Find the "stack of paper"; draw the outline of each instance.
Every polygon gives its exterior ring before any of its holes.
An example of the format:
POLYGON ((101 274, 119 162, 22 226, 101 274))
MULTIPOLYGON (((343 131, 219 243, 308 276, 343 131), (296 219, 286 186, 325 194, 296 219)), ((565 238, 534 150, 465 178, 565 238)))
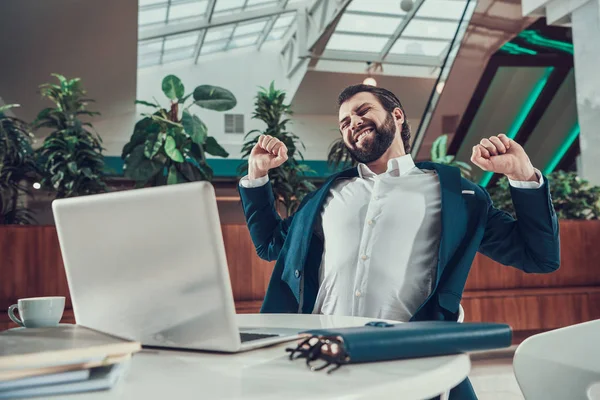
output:
POLYGON ((0 399, 26 398, 36 396, 46 396, 109 389, 113 386, 122 374, 132 354, 140 350, 140 343, 128 341, 76 325, 62 325, 58 327, 9 330, 0 333, 0 399))

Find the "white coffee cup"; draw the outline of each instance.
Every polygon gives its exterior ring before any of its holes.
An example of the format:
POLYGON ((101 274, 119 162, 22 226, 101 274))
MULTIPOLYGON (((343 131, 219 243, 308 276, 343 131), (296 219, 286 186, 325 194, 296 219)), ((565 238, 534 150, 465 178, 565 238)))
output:
POLYGON ((18 300, 18 304, 11 305, 8 310, 8 314, 11 320, 22 327, 30 328, 47 327, 53 327, 58 325, 63 315, 65 303, 65 297, 38 297, 34 298, 26 298, 18 300), (20 319, 15 315, 15 311, 18 311, 20 319))

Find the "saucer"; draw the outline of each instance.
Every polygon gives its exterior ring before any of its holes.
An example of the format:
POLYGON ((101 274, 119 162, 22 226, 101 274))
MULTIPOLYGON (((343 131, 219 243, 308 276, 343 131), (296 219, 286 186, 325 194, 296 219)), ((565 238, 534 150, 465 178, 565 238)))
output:
POLYGON ((33 329, 50 328, 54 328, 64 326, 73 326, 74 324, 65 323, 61 323, 56 326, 50 327, 31 328, 21 327, 19 327, 7 329, 7 331, 13 331, 29 329, 33 329))

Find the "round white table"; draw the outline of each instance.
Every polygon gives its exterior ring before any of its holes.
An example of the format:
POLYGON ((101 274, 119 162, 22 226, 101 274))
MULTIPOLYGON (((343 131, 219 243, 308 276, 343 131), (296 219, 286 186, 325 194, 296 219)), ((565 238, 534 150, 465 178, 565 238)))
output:
MULTIPOLYGON (((157 399, 286 399, 371 399, 380 396, 408 399, 423 399, 435 397, 454 387, 466 378, 470 370, 470 358, 467 354, 394 361, 346 365, 330 374, 323 371, 311 372, 302 358, 290 362, 285 347, 295 347, 297 341, 235 354, 228 354, 166 350, 143 350, 132 357, 124 374, 111 390, 67 396, 69 400, 138 399, 152 400, 157 399)), ((367 318, 293 314, 241 314, 237 316, 239 327, 276 327, 306 329, 360 326, 373 319, 367 318)))

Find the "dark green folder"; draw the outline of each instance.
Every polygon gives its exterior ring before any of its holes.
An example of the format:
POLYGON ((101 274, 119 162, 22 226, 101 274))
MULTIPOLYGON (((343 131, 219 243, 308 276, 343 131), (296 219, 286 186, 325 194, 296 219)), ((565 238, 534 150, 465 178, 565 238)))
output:
MULTIPOLYGON (((315 337, 320 338, 322 343, 328 340, 330 344, 335 344, 335 358, 338 363, 342 364, 381 361, 410 358, 437 356, 462 353, 472 351, 497 349, 511 346, 512 331, 509 325, 496 323, 464 323, 441 321, 424 321, 395 324, 373 321, 364 326, 347 328, 310 330, 302 333, 315 337)), ((319 358, 315 352, 315 358, 319 358)))

